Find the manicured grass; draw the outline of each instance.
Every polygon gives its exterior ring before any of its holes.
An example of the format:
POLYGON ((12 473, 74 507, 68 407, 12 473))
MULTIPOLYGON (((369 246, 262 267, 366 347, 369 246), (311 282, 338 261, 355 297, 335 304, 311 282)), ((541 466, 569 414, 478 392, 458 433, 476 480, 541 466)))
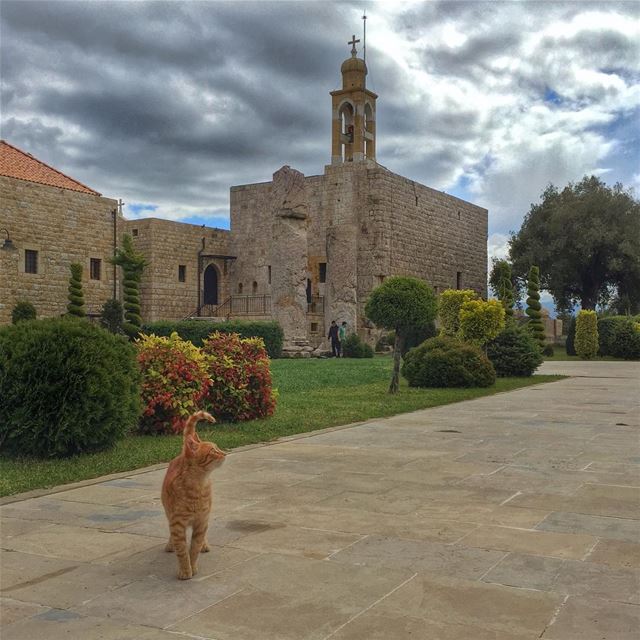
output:
MULTIPOLYGON (((399 393, 393 396, 387 394, 392 364, 390 357, 377 357, 373 359, 277 360, 272 362, 274 382, 280 393, 276 413, 272 418, 236 424, 222 424, 200 430, 203 439, 212 439, 223 448, 228 449, 252 443, 269 441, 283 436, 446 404, 493 394, 543 382, 558 380, 563 376, 544 376, 498 379, 496 385, 487 389, 411 389, 402 381, 399 393)), ((0 496, 92 478, 111 473, 131 470, 172 459, 181 450, 181 436, 129 436, 109 451, 67 459, 42 461, 33 459, 11 460, 0 458, 0 496)))

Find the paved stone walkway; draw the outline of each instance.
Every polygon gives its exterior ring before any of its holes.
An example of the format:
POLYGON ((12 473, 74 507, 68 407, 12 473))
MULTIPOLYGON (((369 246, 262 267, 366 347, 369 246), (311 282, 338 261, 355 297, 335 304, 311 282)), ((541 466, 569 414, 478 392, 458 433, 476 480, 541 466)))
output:
POLYGON ((407 638, 435 640, 637 640, 640 627, 640 535, 639 366, 638 363, 546 363, 544 373, 567 373, 582 376, 547 385, 377 421, 232 454, 214 477, 216 499, 210 532, 211 553, 201 556, 199 576, 185 583, 175 579, 176 559, 162 550, 168 532, 158 497, 164 471, 151 471, 2 506, 2 640, 60 639, 151 640, 186 638, 225 640, 403 640, 407 638))

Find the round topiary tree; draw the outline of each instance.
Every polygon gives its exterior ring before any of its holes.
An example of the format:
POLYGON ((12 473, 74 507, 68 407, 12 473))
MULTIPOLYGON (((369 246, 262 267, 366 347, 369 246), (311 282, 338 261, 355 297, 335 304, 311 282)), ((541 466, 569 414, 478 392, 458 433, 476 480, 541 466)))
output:
POLYGON ((543 360, 538 343, 533 338, 529 332, 515 325, 510 323, 503 330, 499 335, 487 344, 487 355, 495 369, 497 376, 502 377, 518 376, 523 377, 531 376, 543 360))
POLYGON ((14 307, 12 311, 12 323, 16 324, 21 321, 36 319, 36 310, 34 306, 31 302, 25 301, 19 301, 14 307))
POLYGON ((525 312, 529 319, 527 326, 528 329, 539 344, 541 349, 544 348, 545 338, 545 334, 544 325, 542 319, 539 289, 540 289, 539 267, 535 266, 531 266, 528 277, 528 290, 527 307, 525 312))
POLYGON ((372 292, 365 306, 365 313, 368 319, 381 328, 395 331, 394 354, 394 364, 392 377, 389 389, 390 394, 398 391, 401 355, 408 333, 419 328, 428 326, 435 318, 437 314, 437 300, 432 288, 425 281, 411 277, 398 277, 389 278, 372 292))
POLYGON ((578 314, 576 322, 575 345, 576 354, 582 359, 590 359, 596 356, 598 352, 598 338, 597 319, 596 312, 591 310, 581 310, 578 314))
POLYGON ((495 383, 496 374, 491 363, 478 347, 455 338, 446 336, 439 336, 426 341, 406 354, 402 368, 402 373, 411 387, 488 387, 495 383))
POLYGON ((67 310, 69 315, 77 317, 85 317, 84 298, 82 287, 82 264, 74 263, 70 265, 71 275, 68 290, 68 299, 67 310))
POLYGON ((142 322, 139 292, 139 285, 144 269, 148 264, 142 253, 136 252, 131 235, 125 234, 123 238, 122 247, 117 249, 116 253, 111 262, 122 267, 124 275, 123 283, 125 318, 123 330, 131 339, 136 338, 139 334, 142 322))
POLYGON ((136 423, 139 413, 139 374, 135 358, 135 350, 124 337, 115 336, 95 325, 66 318, 58 318, 21 323, 0 328, 0 451, 15 456, 35 456, 43 458, 64 457, 108 448, 136 423))

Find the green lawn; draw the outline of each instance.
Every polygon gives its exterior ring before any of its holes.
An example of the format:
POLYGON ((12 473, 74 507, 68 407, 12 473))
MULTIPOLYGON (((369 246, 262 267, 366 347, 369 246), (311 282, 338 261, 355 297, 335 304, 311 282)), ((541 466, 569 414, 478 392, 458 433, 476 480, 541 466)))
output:
MULTIPOLYGON (((220 424, 200 431, 204 438, 214 440, 221 448, 229 449, 246 444, 269 441, 283 436, 446 404, 493 394, 543 382, 558 380, 561 376, 541 376, 499 379, 494 387, 487 389, 410 389, 403 380, 399 393, 394 396, 387 394, 392 362, 388 356, 362 360, 344 359, 277 360, 272 362, 274 382, 280 393, 276 413, 272 418, 236 424, 220 424)), ((115 448, 105 452, 60 460, 10 460, 0 457, 0 496, 8 495, 38 488, 44 488, 112 473, 131 470, 170 460, 181 450, 181 436, 131 436, 119 442, 115 448)))

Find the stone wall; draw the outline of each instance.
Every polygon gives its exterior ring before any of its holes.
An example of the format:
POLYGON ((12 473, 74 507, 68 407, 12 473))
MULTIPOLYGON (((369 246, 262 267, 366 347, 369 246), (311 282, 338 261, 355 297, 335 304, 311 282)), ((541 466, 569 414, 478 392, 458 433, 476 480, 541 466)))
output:
MULTIPOLYGON (((35 306, 38 317, 53 317, 66 313, 67 295, 71 263, 77 262, 83 265, 82 283, 87 312, 99 312, 102 304, 113 296, 113 266, 107 261, 113 254, 113 211, 118 208, 116 201, 105 197, 48 186, 8 177, 0 177, 0 227, 7 228, 17 250, 11 251, 0 249, 0 324, 11 322, 11 311, 17 301, 28 300, 35 306), (25 253, 27 249, 37 251, 38 273, 25 273, 25 253), (100 260, 100 279, 90 279, 90 262, 91 258, 100 260)), ((120 218, 116 220, 118 238, 124 223, 120 218)), ((6 236, 2 233, 0 240, 0 248, 6 236)))
POLYGON ((153 218, 125 221, 124 225, 126 232, 132 235, 136 248, 145 255, 149 264, 144 273, 141 284, 141 295, 142 317, 145 322, 160 320, 179 320, 194 312, 198 305, 199 288, 202 295, 204 271, 209 264, 214 265, 218 273, 218 303, 222 303, 229 295, 229 231, 225 230, 153 218), (179 267, 184 266, 184 283, 179 280, 179 267), (202 255, 200 272, 198 266, 198 255, 202 255))
MULTIPOLYGON (((324 175, 305 177, 308 200, 308 277, 311 281, 312 293, 325 297, 324 326, 319 328, 317 315, 313 319, 318 337, 322 336, 331 319, 346 321, 366 337, 370 332, 364 317, 364 305, 370 292, 388 276, 409 275, 423 278, 438 291, 457 286, 474 289, 486 297, 488 216, 485 209, 402 177, 373 162, 359 162, 326 166, 324 175), (320 266, 324 262, 327 266, 326 283, 320 282, 320 266)), ((231 187, 231 248, 238 259, 231 269, 231 287, 236 294, 241 283, 243 294, 251 293, 255 281, 257 294, 270 294, 269 265, 272 273, 281 266, 270 251, 269 214, 271 182, 231 187)), ((287 255, 282 255, 279 260, 286 261, 287 255)))

